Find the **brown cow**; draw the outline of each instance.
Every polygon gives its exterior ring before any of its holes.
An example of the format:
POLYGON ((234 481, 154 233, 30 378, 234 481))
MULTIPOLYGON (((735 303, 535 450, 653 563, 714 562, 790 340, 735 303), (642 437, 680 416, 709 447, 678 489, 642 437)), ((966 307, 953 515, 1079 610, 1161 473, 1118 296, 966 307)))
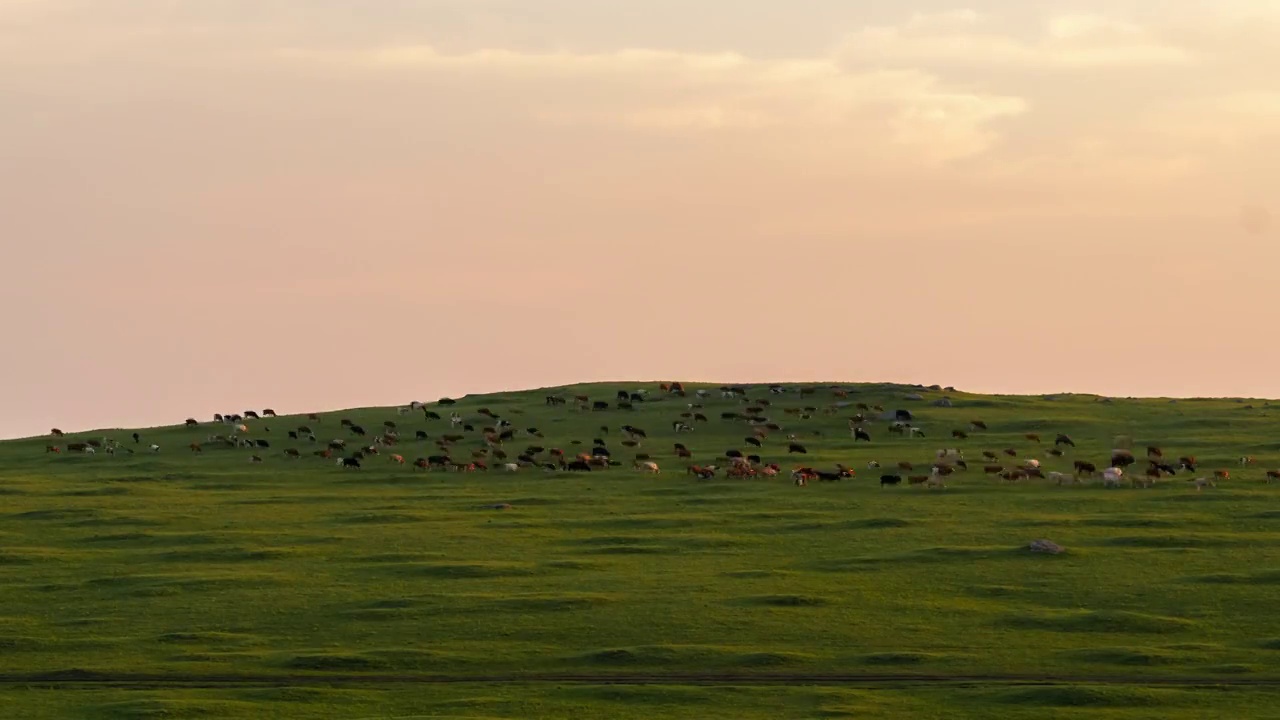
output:
POLYGON ((1280 480, 1280 471, 1274 470, 1266 471, 1266 482, 1269 483, 1274 480, 1280 480))
POLYGON ((984 465, 984 473, 989 474, 998 474, 1004 472, 1004 467, 1001 465, 984 465))
POLYGON ((202 452, 202 447, 200 443, 196 442, 192 442, 189 446, 190 452, 202 452))
POLYGON ((1023 436, 1029 441, 1040 443, 1041 439, 1039 435, 1034 433, 1028 433, 1023 436))

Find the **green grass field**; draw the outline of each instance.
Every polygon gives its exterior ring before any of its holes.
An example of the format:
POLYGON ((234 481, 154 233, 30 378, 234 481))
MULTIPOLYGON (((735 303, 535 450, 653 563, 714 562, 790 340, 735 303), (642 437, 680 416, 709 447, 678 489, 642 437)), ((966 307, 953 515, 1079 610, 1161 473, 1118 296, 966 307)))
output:
MULTIPOLYGON (((440 451, 413 433, 449 434, 448 422, 377 408, 249 421, 249 437, 270 439, 270 450, 186 449, 227 426, 146 428, 137 447, 123 429, 0 442, 0 707, 13 718, 631 718, 1280 717, 1280 485, 1264 484, 1264 470, 1280 466, 1280 424, 1265 401, 1008 397, 950 393, 952 408, 902 398, 915 387, 851 384, 848 400, 911 410, 928 437, 908 439, 886 433, 888 421, 869 421, 874 442, 853 444, 846 425, 852 406, 802 421, 783 407, 830 407, 837 400, 824 384, 814 395, 750 393, 783 428, 764 441, 765 462, 856 467, 858 478, 797 488, 787 478, 697 481, 671 451, 676 440, 689 445, 701 465, 744 443, 747 423, 719 418, 745 405, 716 393, 703 401, 708 421, 677 437, 670 426, 696 397, 668 397, 651 384, 622 383, 463 398, 454 408, 480 429, 482 407, 545 436, 507 441, 511 456, 532 444, 584 452, 601 436, 624 466, 600 472, 417 472, 374 455, 357 471, 311 456, 349 418, 371 430, 392 419, 405 438, 394 450, 410 460, 440 451), (1171 455, 1197 455, 1202 475, 1229 468, 1231 479, 1197 493, 1180 473, 1150 489, 1001 482, 981 473, 981 451, 1012 447, 1051 470, 1069 470, 1075 458, 1105 466, 1116 435, 1171 455), (951 477, 945 490, 880 486, 866 462, 928 464, 941 447, 961 447, 973 470, 951 477), (632 411, 583 412, 542 402, 552 392, 614 402, 615 391, 642 387, 652 394, 632 411), (135 455, 46 454, 44 446, 105 437, 139 449, 135 455), (643 447, 664 469, 657 477, 635 471, 618 426, 629 423, 649 432, 643 447), (1060 431, 1079 445, 1059 460, 1043 453, 1060 431), (1042 537, 1067 547, 1063 555, 1031 554, 1024 546, 1042 537), (285 433, 303 423, 314 426, 322 442, 289 441, 285 433), (990 430, 951 440, 972 419, 983 419, 990 430), (785 454, 789 432, 808 447, 807 456, 785 454), (301 461, 283 457, 287 446, 303 451, 301 461)), ((483 443, 473 431, 451 453, 461 459, 483 443)))

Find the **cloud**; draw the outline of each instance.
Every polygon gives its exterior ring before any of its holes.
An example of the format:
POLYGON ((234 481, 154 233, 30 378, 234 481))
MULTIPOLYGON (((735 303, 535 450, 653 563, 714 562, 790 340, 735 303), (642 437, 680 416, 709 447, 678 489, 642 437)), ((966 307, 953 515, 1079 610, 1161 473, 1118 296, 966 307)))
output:
POLYGON ((592 124, 666 133, 816 129, 848 131, 838 144, 859 146, 863 152, 910 152, 913 158, 934 164, 985 152, 998 138, 990 123, 1028 111, 1023 98, 948 86, 933 75, 915 70, 849 70, 830 57, 762 59, 735 53, 697 53, 637 47, 604 53, 553 52, 531 53, 502 49, 481 49, 460 53, 445 53, 430 45, 384 47, 337 54, 286 48, 279 53, 283 59, 379 70, 430 73, 454 77, 485 75, 495 80, 538 81, 539 91, 525 108, 534 119, 557 125, 592 124))
POLYGON ((1089 14, 1053 16, 1047 19, 1037 37, 1027 41, 1011 33, 998 32, 992 21, 970 10, 936 14, 918 14, 900 25, 868 26, 846 36, 838 54, 845 63, 919 66, 940 63, 952 63, 966 66, 991 65, 1070 69, 1187 65, 1197 62, 1196 56, 1186 49, 1163 41, 1139 25, 1110 17, 1089 14))

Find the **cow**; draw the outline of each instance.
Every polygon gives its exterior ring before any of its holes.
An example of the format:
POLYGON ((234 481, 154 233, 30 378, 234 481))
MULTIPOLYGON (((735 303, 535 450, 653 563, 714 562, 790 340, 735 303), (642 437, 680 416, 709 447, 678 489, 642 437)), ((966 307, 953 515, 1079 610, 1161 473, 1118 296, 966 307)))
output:
POLYGON ((914 469, 912 463, 905 461, 901 461, 897 463, 897 467, 901 470, 910 472, 914 469))
POLYGON ((655 463, 651 461, 641 461, 637 460, 634 465, 635 469, 652 474, 660 474, 660 467, 655 463))
POLYGON ((270 448, 270 442, 264 439, 259 439, 255 441, 256 446, 262 448, 270 448))
POLYGON ((140 434, 136 432, 134 432, 131 436, 135 444, 139 444, 140 442, 140 434))
POLYGON ((46 451, 45 449, 46 454, 49 453, 61 454, 61 448, 55 445, 46 445, 46 451))
POLYGON ((928 482, 930 476, 926 475, 909 475, 907 479, 908 484, 913 486, 918 485, 923 485, 928 482))
POLYGON ((88 444, 83 442, 68 443, 66 448, 68 452, 83 452, 90 448, 88 444))
POLYGON ((1097 472, 1097 467, 1092 463, 1078 460, 1073 462, 1073 466, 1076 472, 1089 477, 1097 472))
POLYGON ((951 430, 951 436, 955 439, 963 440, 968 438, 968 434, 966 432, 959 430, 951 430))
POLYGON ((1003 453, 1011 457, 1017 457, 1017 453, 1016 449, 1012 448, 1007 448, 1003 450, 1003 453))
POLYGON ((909 437, 917 437, 924 438, 925 434, 922 428, 911 426, 907 428, 909 432, 909 437))
POLYGON ((1113 450, 1110 463, 1112 467, 1116 467, 1123 468, 1133 464, 1136 461, 1132 453, 1127 450, 1120 449, 1118 450, 1113 450))
POLYGON ((1072 447, 1076 447, 1074 442, 1067 434, 1058 434, 1054 443, 1055 447, 1061 445, 1066 445, 1072 447))
POLYGON ((589 462, 581 460, 575 460, 566 464, 564 469, 571 472, 592 472, 592 467, 589 462))
POLYGON ((798 443, 793 442, 788 445, 788 453, 791 454, 797 453, 802 454, 807 454, 806 448, 802 445, 798 443))
POLYGON ((969 424, 970 426, 970 430, 988 430, 988 426, 983 421, 979 420, 971 420, 969 424))
POLYGON ((247 410, 242 414, 243 418, 250 419, 260 419, 260 418, 257 412, 252 410, 247 410))
POLYGON ((300 452, 296 449, 292 448, 288 448, 284 450, 284 456, 296 459, 300 459, 300 452))
POLYGON ((61 429, 57 428, 52 428, 50 434, 55 437, 63 437, 65 433, 61 429))
POLYGON ((997 454, 991 451, 982 451, 983 457, 988 460, 994 461, 998 460, 997 454))
POLYGON ((1112 466, 1103 471, 1103 476, 1104 486, 1109 487, 1118 487, 1124 474, 1124 470, 1120 467, 1112 466))
POLYGON ((1051 448, 1046 451, 1049 456, 1056 457, 1062 457, 1064 453, 1062 450, 1055 448, 1051 448))
POLYGON ((192 442, 189 446, 189 450, 194 453, 202 452, 202 447, 200 443, 196 442, 192 442))
POLYGON ((158 453, 161 447, 157 444, 152 444, 149 448, 151 452, 156 453, 158 453))
POLYGON ((337 459, 337 465, 345 469, 352 468, 357 469, 361 468, 361 464, 359 458, 355 457, 345 457, 337 459))
POLYGON ((985 465, 983 469, 985 474, 999 474, 1004 472, 1005 468, 1001 465, 985 465))
POLYGON ((277 417, 277 412, 270 408, 262 410, 262 416, 267 417, 277 417))
POLYGON ((760 439, 756 437, 748 437, 743 440, 748 444, 757 447, 762 447, 762 443, 760 439))
POLYGON ((1206 486, 1211 487, 1216 487, 1216 483, 1214 478, 1206 477, 1201 477, 1190 481, 1187 481, 1193 484, 1197 492, 1201 492, 1206 486))
POLYGON ((398 464, 402 465, 405 463, 405 459, 402 455, 398 454, 390 454, 389 457, 389 461, 398 464))
POLYGON ((872 460, 867 463, 867 469, 878 469, 881 467, 880 462, 872 460))
POLYGON ((854 442, 862 441, 871 442, 871 435, 862 428, 855 428, 853 431, 853 436, 854 442))
POLYGON ((1265 482, 1269 484, 1274 480, 1280 480, 1280 471, 1274 470, 1267 470, 1265 477, 1265 482))
POLYGON ((1075 475, 1061 472, 1050 472, 1047 479, 1054 482, 1060 486, 1064 484, 1079 484, 1079 480, 1075 475))
POLYGON ((1024 436, 1025 439, 1032 442, 1039 443, 1042 441, 1039 435, 1035 433, 1026 433, 1024 436))
POLYGON ((1239 464, 1242 466, 1248 466, 1254 464, 1255 460, 1253 456, 1243 456, 1239 458, 1239 464))
POLYGON ((1216 470, 1213 474, 1215 480, 1225 481, 1229 479, 1230 477, 1229 471, 1225 470, 1216 470))

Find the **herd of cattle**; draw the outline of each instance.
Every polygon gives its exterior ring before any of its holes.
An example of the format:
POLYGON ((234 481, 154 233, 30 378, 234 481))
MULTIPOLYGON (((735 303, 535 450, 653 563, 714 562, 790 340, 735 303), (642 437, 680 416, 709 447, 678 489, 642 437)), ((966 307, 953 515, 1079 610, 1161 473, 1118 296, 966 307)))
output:
MULTIPOLYGON (((790 456, 809 454, 797 430, 784 431, 781 423, 767 415, 777 409, 788 424, 806 428, 806 421, 853 412, 847 419, 848 437, 854 445, 872 442, 872 422, 887 421, 886 432, 908 439, 927 437, 910 410, 886 411, 883 406, 848 401, 849 391, 839 386, 790 388, 778 385, 765 386, 766 395, 750 399, 748 386, 730 386, 686 392, 682 383, 661 383, 656 390, 617 391, 613 402, 583 396, 546 395, 545 406, 580 413, 626 412, 653 401, 677 401, 682 409, 670 422, 672 436, 696 435, 698 426, 711 422, 704 406, 716 400, 729 401, 733 408, 719 413, 719 422, 741 424, 747 434, 741 440, 752 452, 731 447, 709 464, 695 464, 693 451, 684 442, 673 441, 671 455, 698 479, 788 476, 799 487, 814 481, 837 481, 858 476, 854 469, 838 462, 831 471, 800 464, 785 472, 778 461, 766 462, 760 454, 768 441, 790 456), (821 408, 814 404, 783 407, 787 395, 799 395, 802 400, 825 390, 834 400, 821 408), (785 443, 771 443, 775 435, 785 436, 785 443)), ((418 470, 478 471, 540 469, 551 472, 591 472, 626 466, 616 458, 606 439, 614 433, 604 424, 586 452, 577 450, 584 440, 570 440, 571 451, 539 444, 545 435, 536 427, 517 428, 512 421, 482 406, 465 416, 453 409, 457 401, 444 397, 433 407, 417 401, 396 409, 398 416, 421 413, 424 421, 449 428, 435 437, 422 428, 402 435, 401 420, 388 419, 371 429, 346 418, 339 420, 343 437, 321 440, 315 429, 323 422, 317 413, 283 433, 289 444, 276 455, 294 461, 311 455, 347 469, 359 469, 374 456, 418 470), (399 448, 422 442, 431 442, 437 450, 409 461, 399 448)), ((1187 472, 1189 485, 1199 491, 1231 476, 1225 468, 1200 476, 1195 456, 1178 456, 1175 462, 1161 447, 1147 446, 1141 460, 1128 448, 1113 449, 1106 464, 1071 458, 1071 472, 1045 470, 1035 452, 1024 458, 1016 447, 981 451, 980 472, 1009 483, 1039 478, 1057 485, 1079 484, 1098 477, 1104 486, 1151 487, 1155 482, 1187 472)), ((280 418, 273 409, 214 415, 213 427, 222 428, 188 444, 184 449, 193 454, 229 449, 249 450, 249 462, 261 463, 273 447, 268 419, 280 418)), ((969 460, 960 447, 939 448, 925 465, 904 461, 885 467, 873 459, 866 468, 879 476, 880 487, 905 484, 941 489, 958 474, 970 471, 969 460)), ((135 454, 136 448, 159 454, 161 445, 144 442, 139 432, 133 432, 129 443, 106 437, 46 445, 46 453, 135 454)), ((662 471, 652 455, 643 449, 650 439, 645 429, 624 423, 616 430, 635 470, 656 474, 662 471)), ((1069 435, 1057 433, 1044 455, 1065 462, 1076 445, 1069 435)), ((967 440, 990 430, 985 422, 973 418, 964 429, 951 429, 952 440, 967 440)), ((1043 443, 1039 433, 1024 433, 1021 438, 1038 449, 1043 443)), ((825 438, 820 428, 803 431, 804 437, 825 438)), ((1267 470, 1264 481, 1280 480, 1280 471, 1267 470)), ((196 418, 187 418, 186 428, 204 428, 196 418)), ((1241 457, 1240 466, 1254 465, 1253 457, 1241 457)), ((55 427, 51 435, 61 440, 65 434, 55 427)))

